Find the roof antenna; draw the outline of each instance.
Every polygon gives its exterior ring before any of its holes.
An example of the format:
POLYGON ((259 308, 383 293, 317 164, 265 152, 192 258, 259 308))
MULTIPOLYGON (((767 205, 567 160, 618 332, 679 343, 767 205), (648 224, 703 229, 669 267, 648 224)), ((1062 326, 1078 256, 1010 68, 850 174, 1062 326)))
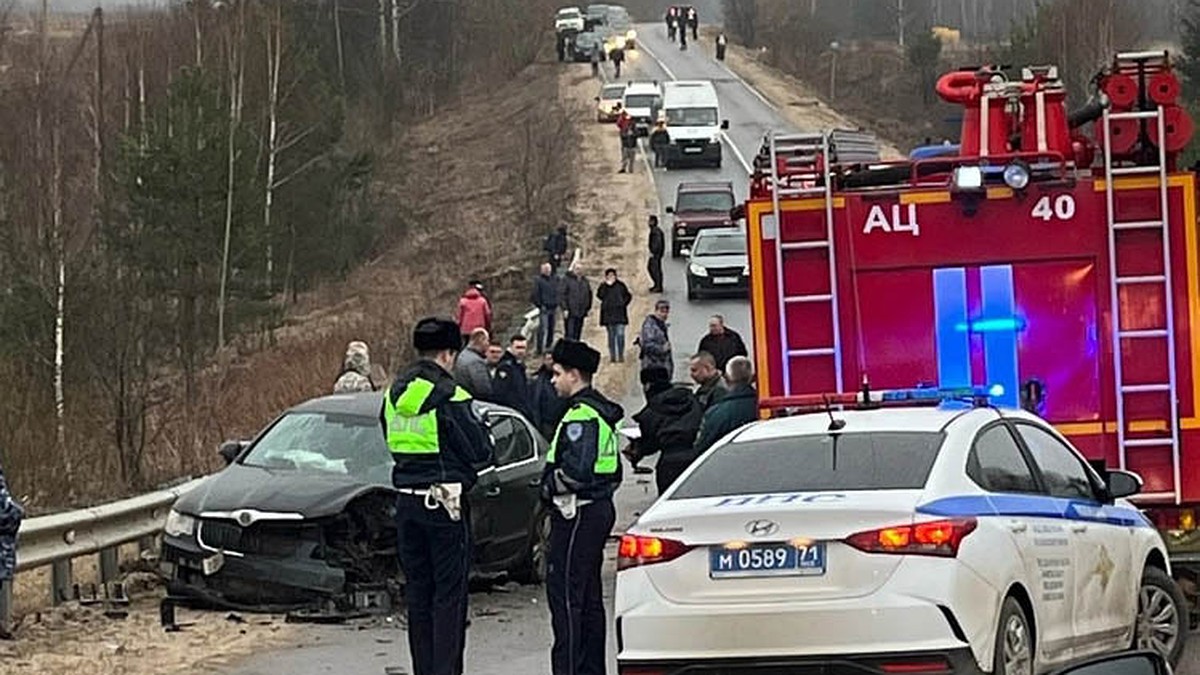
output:
POLYGON ((831 401, 827 394, 822 397, 825 403, 826 411, 830 419, 830 424, 828 428, 828 432, 836 432, 841 430, 847 425, 844 419, 838 419, 833 416, 831 401))

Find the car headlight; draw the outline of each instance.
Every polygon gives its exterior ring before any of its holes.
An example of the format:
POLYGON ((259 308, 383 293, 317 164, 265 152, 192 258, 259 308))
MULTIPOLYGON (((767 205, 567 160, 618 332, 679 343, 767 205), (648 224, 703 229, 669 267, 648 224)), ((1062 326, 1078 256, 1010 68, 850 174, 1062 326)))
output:
POLYGON ((720 133, 716 133, 708 139, 710 144, 719 144, 721 141, 721 137, 720 133))
POLYGON ((687 233, 687 229, 682 224, 676 227, 676 234, 681 235, 686 235, 687 233))
POLYGON ((702 277, 706 277, 708 276, 706 268, 696 263, 689 264, 689 271, 695 276, 702 277))
POLYGON ((172 509, 168 514, 164 530, 167 535, 179 537, 189 537, 194 534, 197 522, 197 518, 172 509))
POLYGON ((636 30, 631 29, 627 32, 626 37, 629 40, 633 40, 635 39, 637 35, 636 30))

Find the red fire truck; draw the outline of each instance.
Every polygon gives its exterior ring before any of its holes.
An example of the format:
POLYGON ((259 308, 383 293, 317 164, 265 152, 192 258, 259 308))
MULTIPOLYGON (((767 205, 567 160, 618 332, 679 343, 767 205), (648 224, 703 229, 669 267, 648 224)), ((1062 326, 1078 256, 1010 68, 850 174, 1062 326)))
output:
POLYGON ((1140 503, 1164 533, 1186 590, 1194 592, 1200 557, 1194 508, 1200 505, 1200 244, 1197 240, 1196 178, 1176 165, 1192 134, 1192 121, 1178 103, 1180 87, 1166 52, 1120 53, 1097 79, 1097 95, 1089 105, 1068 114, 1064 87, 1053 67, 1023 69, 1019 81, 989 67, 950 73, 937 83, 940 96, 964 107, 961 144, 901 162, 881 162, 871 138, 859 132, 769 134, 758 157, 746 213, 750 255, 755 349, 763 414, 793 407, 816 393, 856 391, 868 379, 871 389, 987 386, 1001 403, 1038 411, 1092 459, 1138 472, 1146 482, 1140 503))

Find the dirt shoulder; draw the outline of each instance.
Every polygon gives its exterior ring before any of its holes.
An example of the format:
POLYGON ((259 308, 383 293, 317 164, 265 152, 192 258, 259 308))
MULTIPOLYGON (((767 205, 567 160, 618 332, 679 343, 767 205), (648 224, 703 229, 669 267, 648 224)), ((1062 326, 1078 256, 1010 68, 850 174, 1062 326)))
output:
POLYGON ((651 284, 646 267, 647 216, 658 212, 657 193, 642 164, 631 174, 619 174, 620 152, 615 127, 595 122, 594 99, 600 83, 590 76, 586 67, 568 66, 560 76, 560 98, 571 113, 580 144, 575 156, 576 198, 572 206, 573 221, 572 241, 582 248, 581 265, 594 290, 602 282, 604 269, 614 267, 634 297, 628 311, 631 325, 626 332, 626 361, 612 365, 608 359, 606 330, 599 324, 599 301, 595 300, 585 326, 583 339, 603 354, 602 365, 594 383, 600 391, 614 400, 623 399, 637 374, 638 359, 632 341, 641 318, 650 312, 653 299, 647 291, 651 284))
MULTIPOLYGON (((867 128, 868 126, 841 113, 831 107, 806 84, 759 61, 753 51, 739 45, 729 44, 725 63, 728 68, 763 95, 787 120, 802 130, 821 130, 835 128, 867 128)), ((889 139, 880 138, 883 159, 898 159, 904 156, 889 139)))

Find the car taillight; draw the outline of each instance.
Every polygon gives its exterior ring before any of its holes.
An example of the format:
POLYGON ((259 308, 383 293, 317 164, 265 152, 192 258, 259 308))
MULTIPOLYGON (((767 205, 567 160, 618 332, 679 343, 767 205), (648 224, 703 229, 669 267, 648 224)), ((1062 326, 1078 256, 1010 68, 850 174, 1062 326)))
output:
POLYGON ((692 547, 674 540, 634 535, 623 535, 620 541, 618 553, 618 570, 671 561, 688 552, 692 547))
POLYGON ((897 526, 862 532, 848 537, 844 542, 857 549, 870 553, 921 555, 948 557, 955 557, 963 539, 977 528, 977 521, 973 518, 961 518, 897 526))

